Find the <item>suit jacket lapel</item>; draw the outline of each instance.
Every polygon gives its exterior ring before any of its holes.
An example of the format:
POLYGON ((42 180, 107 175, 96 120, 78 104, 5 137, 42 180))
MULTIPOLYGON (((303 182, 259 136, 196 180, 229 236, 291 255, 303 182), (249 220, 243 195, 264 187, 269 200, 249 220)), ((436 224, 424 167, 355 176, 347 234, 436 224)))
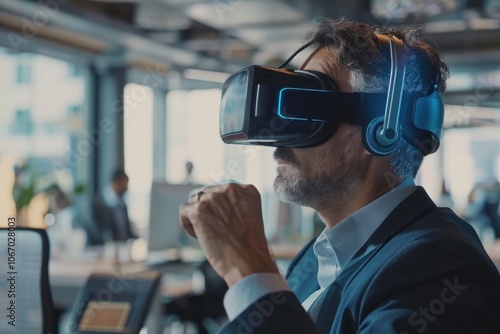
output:
POLYGON ((287 281, 290 287, 302 304, 312 293, 319 289, 319 284, 317 280, 318 264, 317 258, 314 252, 313 247, 315 239, 312 239, 292 261, 286 275, 287 281))
POLYGON ((321 332, 329 332, 335 317, 343 293, 355 277, 377 252, 394 236, 417 220, 426 215, 436 207, 423 188, 417 186, 417 190, 402 202, 384 221, 343 270, 338 277, 318 298, 311 306, 308 312, 320 331, 321 332))

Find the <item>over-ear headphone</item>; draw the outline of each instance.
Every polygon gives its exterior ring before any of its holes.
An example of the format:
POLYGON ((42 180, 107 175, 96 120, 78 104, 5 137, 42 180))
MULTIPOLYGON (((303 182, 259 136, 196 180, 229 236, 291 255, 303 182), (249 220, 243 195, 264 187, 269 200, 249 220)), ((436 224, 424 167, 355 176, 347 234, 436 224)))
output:
POLYGON ((440 79, 439 72, 435 75, 431 74, 434 70, 428 61, 423 64, 421 69, 423 77, 428 77, 430 89, 427 95, 417 96, 413 99, 408 99, 403 103, 403 93, 405 89, 405 69, 406 57, 403 41, 393 35, 376 34, 381 53, 386 53, 390 55, 390 74, 384 115, 372 118, 366 117, 364 122, 362 139, 365 146, 370 153, 381 156, 391 154, 397 147, 403 138, 411 144, 418 147, 425 156, 438 150, 444 116, 444 108, 438 88, 440 79))

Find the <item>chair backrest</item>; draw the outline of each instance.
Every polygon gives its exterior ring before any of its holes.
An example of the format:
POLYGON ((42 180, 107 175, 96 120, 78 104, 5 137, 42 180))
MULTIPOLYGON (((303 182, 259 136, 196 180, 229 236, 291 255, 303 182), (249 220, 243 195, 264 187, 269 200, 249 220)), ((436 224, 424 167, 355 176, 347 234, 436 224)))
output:
POLYGON ((48 276, 49 244, 46 232, 42 229, 18 228, 13 226, 9 228, 0 228, 0 304, 3 310, 7 309, 7 319, 4 315, 0 324, 0 334, 19 334, 23 333, 38 334, 53 334, 53 305, 48 276))

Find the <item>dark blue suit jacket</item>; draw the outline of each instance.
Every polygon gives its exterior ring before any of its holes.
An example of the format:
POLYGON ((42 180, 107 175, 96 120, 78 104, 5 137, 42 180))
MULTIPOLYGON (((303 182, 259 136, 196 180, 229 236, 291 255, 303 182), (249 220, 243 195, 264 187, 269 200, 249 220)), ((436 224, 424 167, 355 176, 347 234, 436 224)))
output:
POLYGON ((500 274, 486 253, 473 229, 447 208, 438 208, 420 187, 392 212, 349 263, 336 280, 320 296, 306 313, 300 304, 313 292, 319 289, 317 278, 317 262, 310 242, 292 262, 287 278, 293 292, 278 292, 263 297, 249 307, 237 318, 225 326, 220 333, 246 334, 251 333, 304 334, 324 333, 337 334, 362 333, 371 334, 456 333, 500 334, 500 274))

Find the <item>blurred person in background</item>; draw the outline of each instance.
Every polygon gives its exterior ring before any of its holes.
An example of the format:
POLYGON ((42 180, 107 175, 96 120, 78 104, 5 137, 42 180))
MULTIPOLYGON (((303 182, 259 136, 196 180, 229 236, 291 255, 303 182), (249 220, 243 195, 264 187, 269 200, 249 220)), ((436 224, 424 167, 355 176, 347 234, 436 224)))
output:
POLYGON ((117 169, 112 174, 109 186, 105 188, 101 197, 95 198, 93 206, 94 212, 93 212, 95 224, 98 230, 98 243, 103 243, 110 240, 115 241, 125 241, 137 238, 136 234, 133 232, 132 225, 128 215, 128 209, 124 197, 128 189, 129 178, 123 169, 117 169))
POLYGON ((493 231, 494 237, 496 240, 500 239, 500 182, 496 179, 491 179, 491 180, 477 184, 468 196, 468 205, 466 209, 466 215, 472 219, 482 221, 493 231))

